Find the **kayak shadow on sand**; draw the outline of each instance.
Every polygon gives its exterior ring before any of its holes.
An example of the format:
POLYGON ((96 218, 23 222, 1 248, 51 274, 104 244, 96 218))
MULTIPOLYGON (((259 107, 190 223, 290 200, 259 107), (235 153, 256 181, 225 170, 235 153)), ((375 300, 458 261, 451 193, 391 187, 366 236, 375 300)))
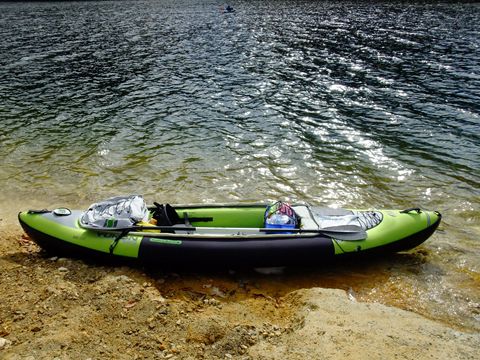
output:
POLYGON ((427 250, 420 249, 413 252, 391 254, 387 256, 377 257, 343 259, 321 263, 315 266, 265 267, 258 268, 248 267, 223 267, 213 266, 193 267, 183 264, 179 266, 168 265, 164 267, 144 265, 133 260, 109 256, 86 258, 77 258, 65 257, 42 250, 34 252, 18 252, 0 256, 1 261, 8 262, 12 266, 6 266, 5 272, 10 273, 13 278, 20 273, 49 278, 60 277, 66 281, 72 281, 78 285, 94 283, 109 275, 118 276, 127 276, 139 282, 151 282, 158 290, 171 296, 215 296, 225 300, 233 301, 241 297, 259 296, 278 297, 299 289, 316 287, 331 288, 338 288, 348 291, 360 288, 371 288, 387 281, 393 274, 404 273, 415 275, 422 272, 422 265, 429 262, 427 250))

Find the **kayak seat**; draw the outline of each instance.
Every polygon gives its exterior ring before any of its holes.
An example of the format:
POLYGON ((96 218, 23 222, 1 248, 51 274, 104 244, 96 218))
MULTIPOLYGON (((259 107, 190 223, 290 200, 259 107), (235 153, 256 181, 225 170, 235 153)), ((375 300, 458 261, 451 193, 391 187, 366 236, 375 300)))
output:
POLYGON ((176 211, 171 205, 167 204, 161 204, 154 202, 156 208, 153 212, 152 216, 157 222, 157 226, 172 226, 181 223, 180 219, 176 211))
MULTIPOLYGON (((184 233, 174 228, 194 228, 194 226, 190 223, 195 222, 208 222, 213 221, 213 217, 190 217, 187 211, 182 212, 183 217, 180 217, 174 207, 169 204, 159 204, 154 201, 154 205, 157 207, 153 210, 152 217, 157 221, 156 226, 164 226, 171 227, 171 229, 163 229, 162 232, 167 233, 184 233)), ((189 230, 188 233, 192 233, 189 230)))

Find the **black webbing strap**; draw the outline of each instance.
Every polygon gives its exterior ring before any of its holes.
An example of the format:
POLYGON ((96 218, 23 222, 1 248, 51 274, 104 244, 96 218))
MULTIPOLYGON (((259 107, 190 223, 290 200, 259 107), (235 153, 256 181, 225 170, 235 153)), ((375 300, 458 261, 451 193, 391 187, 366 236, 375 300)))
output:
POLYGON ((416 207, 412 207, 414 208, 410 208, 400 211, 400 213, 409 213, 413 211, 417 212, 418 214, 421 213, 421 209, 416 207))
POLYGON ((109 249, 110 254, 113 255, 113 252, 116 246, 122 237, 126 236, 131 230, 132 229, 124 229, 113 241, 110 246, 109 249))
POLYGON ((187 212, 183 212, 184 220, 185 225, 187 226, 191 226, 191 224, 189 220, 188 214, 187 212))
POLYGON ((28 209, 28 214, 40 214, 52 212, 51 211, 47 209, 35 210, 31 210, 33 209, 29 210, 28 209))
POLYGON ((189 222, 211 222, 213 221, 213 217, 188 217, 189 222))

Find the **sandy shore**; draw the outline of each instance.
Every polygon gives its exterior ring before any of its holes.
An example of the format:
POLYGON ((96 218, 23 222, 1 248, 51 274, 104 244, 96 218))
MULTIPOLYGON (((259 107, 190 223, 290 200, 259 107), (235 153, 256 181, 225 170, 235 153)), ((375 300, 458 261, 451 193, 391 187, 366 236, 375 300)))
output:
POLYGON ((376 303, 363 303, 341 289, 308 288, 275 295, 275 291, 266 291, 247 278, 236 276, 233 272, 225 275, 206 274, 152 273, 140 268, 89 263, 45 254, 17 228, 7 229, 3 227, 0 238, 0 359, 305 359, 477 359, 480 346, 480 334, 463 332, 414 313, 376 303))

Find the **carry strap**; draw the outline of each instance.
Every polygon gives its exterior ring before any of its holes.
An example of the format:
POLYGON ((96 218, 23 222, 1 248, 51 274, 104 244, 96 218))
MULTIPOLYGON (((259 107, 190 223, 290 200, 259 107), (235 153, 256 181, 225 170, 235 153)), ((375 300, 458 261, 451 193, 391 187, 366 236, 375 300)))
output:
POLYGON ((132 229, 125 229, 114 239, 109 248, 109 252, 112 256, 114 250, 121 238, 122 238, 128 234, 131 230, 132 229))
POLYGON ((40 214, 52 212, 51 211, 47 209, 35 210, 31 210, 33 209, 29 210, 28 209, 28 214, 40 214))
POLYGON ((416 211, 418 214, 421 213, 421 209, 417 207, 412 207, 414 208, 410 208, 400 211, 400 213, 409 213, 413 211, 416 211))

